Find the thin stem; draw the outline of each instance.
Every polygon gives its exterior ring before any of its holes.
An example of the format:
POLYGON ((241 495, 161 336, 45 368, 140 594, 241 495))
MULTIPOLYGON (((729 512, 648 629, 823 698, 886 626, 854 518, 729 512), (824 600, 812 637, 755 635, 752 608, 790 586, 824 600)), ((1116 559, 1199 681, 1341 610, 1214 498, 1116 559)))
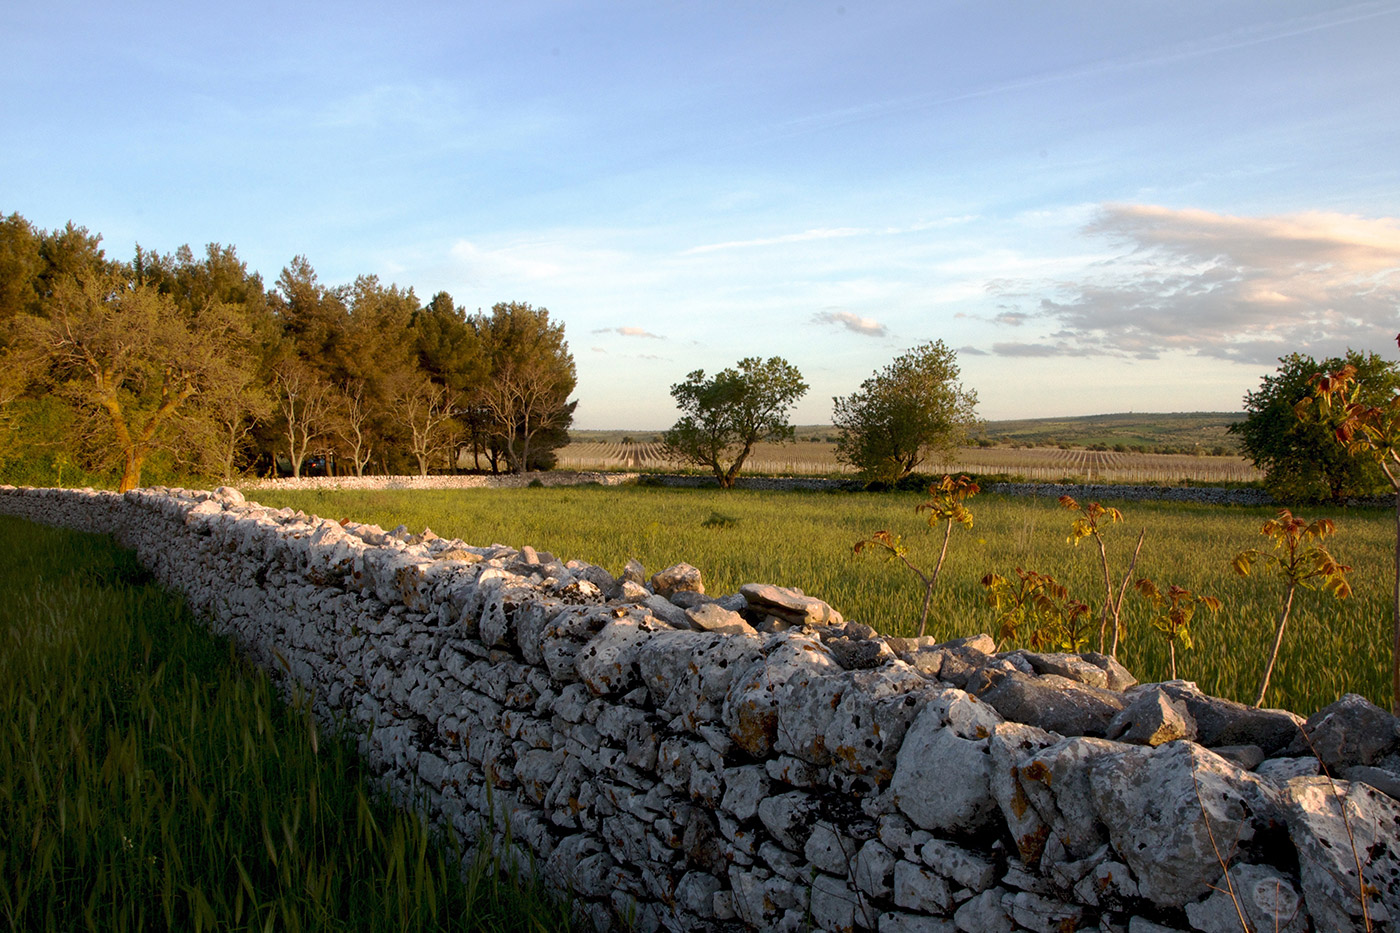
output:
POLYGON ((1114 606, 1114 634, 1110 656, 1116 660, 1121 624, 1121 611, 1129 583, 1132 579, 1141 548, 1145 538, 1145 527, 1140 532, 1131 560, 1122 581, 1118 598, 1114 606))
POLYGON ((1290 580, 1285 599, 1278 619, 1276 635, 1272 649, 1254 705, 1259 708, 1264 700, 1271 676, 1280 648, 1296 588, 1296 584, 1290 580))
POLYGON ((946 520, 945 528, 945 532, 939 557, 932 575, 932 582, 928 584, 930 591, 937 582, 946 557, 952 530, 953 520, 950 518, 946 520))
POLYGON ((1106 630, 1112 609, 1113 596, 1112 591, 1112 583, 1107 563, 1106 548, 1104 541, 1100 535, 1095 531, 1094 536, 1099 548, 1104 579, 1105 593, 1104 603, 1101 614, 1101 620, 1098 639, 1098 650, 1101 654, 1105 649, 1106 638, 1106 630))

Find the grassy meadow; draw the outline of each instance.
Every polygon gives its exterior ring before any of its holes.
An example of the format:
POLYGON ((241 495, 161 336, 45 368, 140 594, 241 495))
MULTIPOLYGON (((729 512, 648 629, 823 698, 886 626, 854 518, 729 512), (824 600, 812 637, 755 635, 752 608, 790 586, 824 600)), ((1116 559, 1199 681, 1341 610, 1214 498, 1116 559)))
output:
MULTIPOLYGON (((290 506, 326 517, 424 529, 477 544, 526 545, 599 564, 615 574, 634 556, 652 572, 682 560, 701 568, 710 594, 732 592, 747 581, 796 586, 886 634, 913 635, 923 591, 908 568, 872 555, 852 556, 853 543, 882 529, 904 536, 913 562, 931 570, 940 539, 914 511, 922 495, 889 493, 828 493, 585 486, 509 490, 329 491, 258 490, 249 495, 270 506, 290 506)), ((1193 625, 1194 650, 1178 654, 1178 674, 1215 694, 1251 703, 1262 672, 1281 596, 1281 584, 1261 567, 1247 580, 1233 575, 1229 560, 1241 549, 1268 545, 1258 531, 1273 509, 1166 503, 1105 501, 1122 509, 1124 522, 1107 530, 1111 567, 1122 576, 1140 528, 1147 532, 1136 575, 1219 597, 1224 605, 1218 617, 1202 611, 1193 625)), ((1316 592, 1299 592, 1266 703, 1307 714, 1353 691, 1389 709, 1390 617, 1392 518, 1387 510, 1355 509, 1344 512, 1301 510, 1301 516, 1335 518, 1340 531, 1329 543, 1336 558, 1353 566, 1354 597, 1342 602, 1316 592)), ((1051 574, 1096 608, 1101 602, 1102 576, 1094 543, 1067 544, 1072 515, 1051 500, 983 495, 968 501, 976 522, 971 532, 957 527, 930 615, 930 633, 947 639, 996 629, 980 580, 989 570, 1011 577, 1016 566, 1051 574)), ((1123 611, 1128 629, 1119 657, 1143 682, 1168 678, 1167 644, 1146 622, 1146 606, 1130 592, 1123 611)))
POLYGON ((12 930, 567 930, 564 909, 499 877, 490 858, 481 857, 463 874, 457 848, 372 790, 352 745, 320 734, 304 705, 285 705, 265 675, 238 660, 228 642, 212 636, 192 618, 181 600, 155 585, 133 556, 101 538, 0 519, 0 700, 0 924, 12 930))
MULTIPOLYGON (((927 464, 922 468, 933 472, 949 469, 979 474, 1003 475, 1033 481, 1053 481, 1176 484, 1185 481, 1201 483, 1247 483, 1260 481, 1264 475, 1247 460, 1236 455, 1135 452, 1051 446, 1032 447, 1002 446, 959 448, 948 465, 927 464)), ((662 444, 650 441, 615 442, 575 439, 558 451, 558 467, 576 470, 631 470, 659 472, 709 472, 670 458, 662 444)), ((834 444, 818 439, 800 439, 792 443, 758 443, 744 466, 749 474, 845 477, 854 476, 853 468, 836 460, 834 444)))

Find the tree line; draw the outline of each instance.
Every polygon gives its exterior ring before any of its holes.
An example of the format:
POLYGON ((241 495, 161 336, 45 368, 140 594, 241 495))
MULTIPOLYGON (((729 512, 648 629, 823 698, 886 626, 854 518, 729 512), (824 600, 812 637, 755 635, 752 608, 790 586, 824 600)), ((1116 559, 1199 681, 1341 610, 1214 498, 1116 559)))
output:
POLYGON ((293 258, 269 289, 230 246, 212 243, 198 256, 186 245, 167 255, 137 247, 130 262, 108 259, 98 236, 72 223, 48 232, 13 214, 0 218, 0 469, 13 477, 38 460, 81 474, 119 477, 119 489, 134 488, 153 465, 162 476, 197 475, 229 479, 243 472, 300 474, 308 466, 353 474, 468 469, 517 472, 551 467, 573 418, 576 371, 561 324, 544 308, 513 300, 470 314, 442 290, 422 304, 412 291, 363 274, 348 285, 324 285, 305 256, 293 258))

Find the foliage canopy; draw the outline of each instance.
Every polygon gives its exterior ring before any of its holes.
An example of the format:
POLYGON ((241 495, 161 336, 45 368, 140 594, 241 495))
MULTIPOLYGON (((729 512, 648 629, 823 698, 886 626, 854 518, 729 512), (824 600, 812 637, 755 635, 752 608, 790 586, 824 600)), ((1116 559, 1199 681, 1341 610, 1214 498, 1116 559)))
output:
POLYGON ((1320 412, 1318 417, 1300 420, 1295 410, 1312 396, 1314 378, 1349 366, 1355 369, 1354 384, 1356 400, 1368 405, 1381 405, 1400 391, 1400 368, 1378 355, 1348 350, 1344 357, 1318 361, 1299 352, 1280 358, 1278 372, 1264 377, 1259 388, 1245 396, 1246 419, 1230 427, 1230 432, 1239 436, 1247 456, 1266 474, 1266 486, 1275 496, 1286 501, 1305 502, 1338 501, 1376 493, 1387 487, 1385 477, 1373 459, 1353 451, 1335 435, 1344 417, 1341 412, 1320 412))
POLYGON ((788 410, 809 389, 798 370, 783 359, 750 357, 708 379, 702 369, 691 372, 684 382, 673 384, 670 391, 683 415, 665 435, 663 442, 675 458, 712 469, 722 489, 732 487, 753 447, 758 441, 786 441, 794 437, 788 410))
POLYGON ((836 448, 836 458, 858 469, 868 481, 894 482, 910 474, 923 460, 936 455, 944 459, 965 441, 968 432, 976 423, 976 393, 961 386, 955 352, 939 340, 916 346, 867 379, 850 396, 834 398, 833 422, 841 433, 836 448))

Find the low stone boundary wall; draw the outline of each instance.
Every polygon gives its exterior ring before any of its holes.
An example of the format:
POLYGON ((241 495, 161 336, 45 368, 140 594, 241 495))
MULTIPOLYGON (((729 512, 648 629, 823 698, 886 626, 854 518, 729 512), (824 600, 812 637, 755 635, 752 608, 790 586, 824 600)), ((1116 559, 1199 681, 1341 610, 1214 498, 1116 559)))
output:
MULTIPOLYGON (((545 486, 595 485, 614 486, 638 483, 681 488, 716 487, 714 476, 699 474, 660 474, 654 473, 549 471, 523 474, 480 475, 380 476, 351 477, 347 476, 287 478, 257 480, 241 483, 242 490, 275 489, 352 489, 359 490, 519 488, 535 483, 545 486)), ((1259 489, 1198 486, 1145 486, 1101 484, 1027 483, 988 483, 983 491, 1016 496, 1056 497, 1067 494, 1086 499, 1173 501, 1229 505, 1273 505, 1274 497, 1259 489)), ((862 488, 859 480, 776 476, 739 476, 735 488, 777 491, 857 491, 862 488)), ((1357 500, 1356 504, 1388 506, 1390 500, 1357 500)))
POLYGON ((733 595, 705 595, 698 570, 683 564, 650 576, 633 561, 616 577, 602 568, 523 548, 483 547, 261 507, 232 490, 104 492, 2 488, 0 512, 113 536, 255 659, 313 693, 318 715, 353 731, 368 762, 397 793, 465 834, 508 829, 512 855, 576 898, 579 910, 601 929, 877 931, 881 933, 1241 930, 1340 931, 1398 929, 1400 897, 1400 731, 1391 715, 1352 695, 1307 719, 1205 696, 1189 682, 1140 685, 1110 657, 999 652, 986 635, 948 643, 881 637, 817 599, 775 586, 749 584, 733 595))

